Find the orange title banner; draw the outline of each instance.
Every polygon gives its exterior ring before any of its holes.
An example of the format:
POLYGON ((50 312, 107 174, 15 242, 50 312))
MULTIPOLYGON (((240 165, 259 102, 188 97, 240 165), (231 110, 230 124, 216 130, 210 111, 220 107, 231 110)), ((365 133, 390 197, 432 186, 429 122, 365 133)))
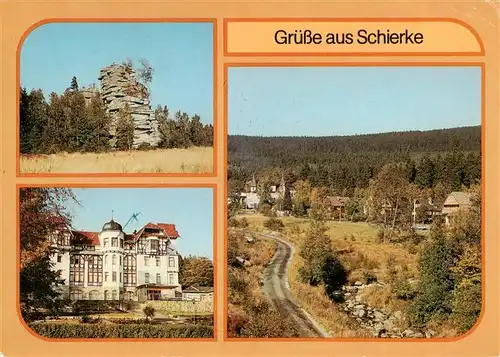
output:
POLYGON ((312 19, 306 20, 286 19, 282 20, 274 19, 226 19, 225 24, 226 36, 224 46, 226 56, 294 55, 410 55, 414 54, 439 56, 446 55, 484 55, 484 47, 476 31, 466 23, 453 19, 387 19, 353 20, 349 19, 327 20, 312 19))

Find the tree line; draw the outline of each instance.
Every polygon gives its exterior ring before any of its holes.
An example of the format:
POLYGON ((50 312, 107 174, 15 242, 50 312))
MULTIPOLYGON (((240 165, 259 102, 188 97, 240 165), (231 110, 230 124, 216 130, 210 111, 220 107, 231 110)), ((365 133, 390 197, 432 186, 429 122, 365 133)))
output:
MULTIPOLYGON (((112 120, 99 93, 95 93, 87 105, 82 89, 79 88, 77 78, 73 77, 70 85, 61 95, 51 92, 47 101, 41 89, 34 89, 29 92, 24 88, 20 88, 20 150, 22 154, 52 154, 60 152, 104 152, 112 150, 129 150, 133 149, 134 131, 135 127, 130 108, 126 106, 120 110, 115 124, 112 120), (114 124, 116 132, 113 144, 110 140, 110 128, 114 124)), ((159 106, 155 111, 158 121, 160 140, 158 148, 186 148, 192 146, 213 146, 213 126, 201 123, 199 115, 195 115, 191 117, 186 113, 179 111, 171 118, 167 107, 159 106)), ((138 149, 149 149, 148 144, 144 144, 138 149)))

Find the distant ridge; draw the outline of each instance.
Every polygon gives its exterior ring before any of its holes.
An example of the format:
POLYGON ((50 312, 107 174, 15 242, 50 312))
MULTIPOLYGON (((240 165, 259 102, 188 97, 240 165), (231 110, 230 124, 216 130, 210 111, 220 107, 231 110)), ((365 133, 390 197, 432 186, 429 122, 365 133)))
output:
POLYGON ((468 152, 481 150, 481 126, 472 126, 426 131, 414 131, 356 135, 348 136, 299 137, 266 137, 235 135, 228 136, 228 151, 230 155, 230 160, 237 158, 239 154, 247 155, 252 154, 270 158, 284 155, 320 158, 326 155, 346 153, 364 153, 368 154, 381 153, 430 153, 459 151, 468 152))
POLYGON ((425 130, 392 131, 390 132, 368 133, 362 134, 338 135, 316 136, 302 135, 304 136, 271 136, 255 135, 233 134, 229 134, 228 137, 234 137, 257 138, 273 139, 282 138, 316 138, 327 139, 359 137, 372 137, 388 135, 414 134, 431 133, 446 133, 470 129, 475 130, 479 129, 480 131, 481 126, 480 125, 476 126, 468 126, 448 128, 425 130))

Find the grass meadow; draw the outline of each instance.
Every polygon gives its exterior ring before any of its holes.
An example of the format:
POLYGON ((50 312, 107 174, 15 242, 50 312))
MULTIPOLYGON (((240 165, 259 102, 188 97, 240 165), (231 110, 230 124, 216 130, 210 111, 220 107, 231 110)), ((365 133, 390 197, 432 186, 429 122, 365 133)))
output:
POLYGON ((185 149, 162 149, 147 151, 125 151, 101 153, 61 153, 49 155, 37 155, 21 156, 20 163, 20 174, 47 173, 163 173, 211 173, 213 169, 213 147, 192 147, 185 149))

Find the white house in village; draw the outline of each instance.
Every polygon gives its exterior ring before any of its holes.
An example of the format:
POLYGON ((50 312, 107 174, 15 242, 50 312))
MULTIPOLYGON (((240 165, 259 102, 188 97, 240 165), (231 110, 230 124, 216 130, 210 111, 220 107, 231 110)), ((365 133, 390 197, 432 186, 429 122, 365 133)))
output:
POLYGON ((61 295, 72 300, 133 300, 137 301, 154 300, 182 297, 182 290, 179 281, 179 254, 176 249, 175 242, 180 237, 174 224, 156 223, 148 223, 137 232, 130 234, 124 233, 121 225, 113 220, 105 223, 100 232, 92 232, 72 230, 66 223, 61 220, 59 232, 51 237, 52 244, 54 269, 60 271, 64 284, 60 288, 61 295))
MULTIPOLYGON (((247 209, 257 209, 260 204, 260 197, 257 191, 257 182, 254 175, 251 180, 246 183, 245 192, 239 193, 240 203, 247 209)), ((269 187, 270 193, 270 197, 275 200, 279 199, 284 197, 286 189, 285 181, 283 175, 279 184, 280 185, 272 185, 269 187)), ((296 190, 290 189, 289 191, 292 197, 296 190)))

